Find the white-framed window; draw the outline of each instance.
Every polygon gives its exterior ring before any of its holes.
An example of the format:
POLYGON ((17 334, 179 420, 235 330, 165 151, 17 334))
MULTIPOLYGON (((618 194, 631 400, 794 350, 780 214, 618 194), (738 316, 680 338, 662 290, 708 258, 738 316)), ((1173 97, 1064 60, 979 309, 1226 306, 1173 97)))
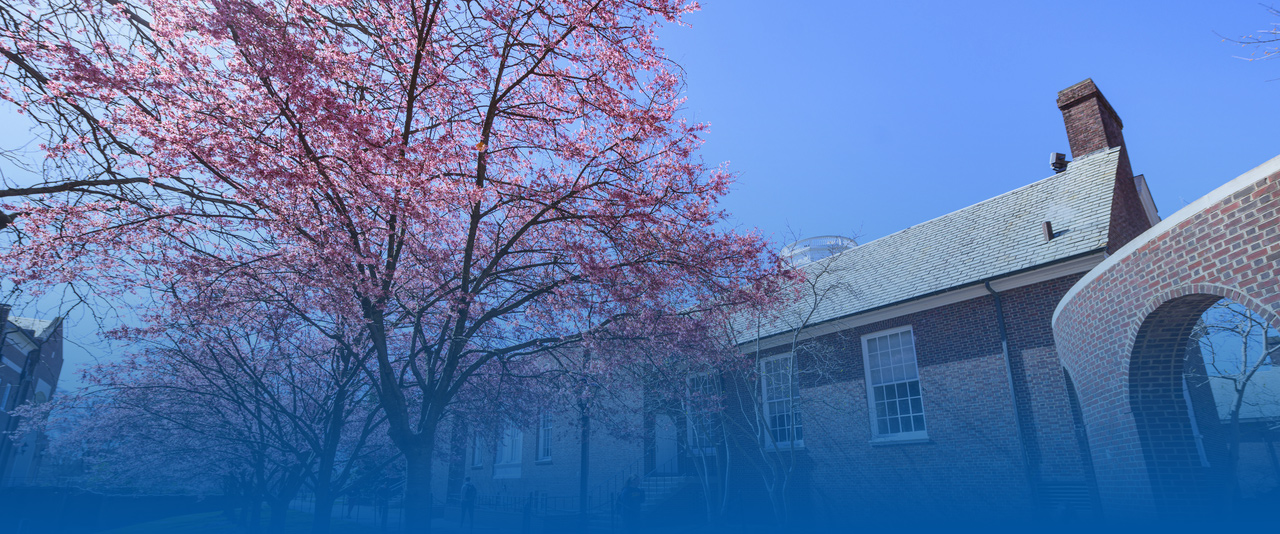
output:
POLYGON ((927 438, 925 416, 912 328, 907 326, 878 332, 862 336, 862 343, 872 435, 878 440, 910 440, 927 438))
POLYGON ((505 427, 498 445, 496 458, 494 464, 493 474, 494 478, 519 478, 521 474, 523 443, 523 434, 520 428, 514 423, 508 423, 505 427))
POLYGON ((782 448, 803 446, 803 435, 799 399, 798 377, 795 367, 795 359, 792 354, 783 354, 761 360, 760 365, 761 390, 764 420, 764 444, 770 448, 776 447, 782 448))
POLYGON ((545 412, 540 415, 537 439, 537 461, 551 461, 551 456, 552 433, 553 427, 551 414, 545 412))
POLYGON ((472 460, 471 465, 475 468, 479 468, 483 467, 483 456, 482 452, 484 449, 483 439, 479 433, 473 435, 472 446, 472 460))
POLYGON ((696 455, 704 455, 715 454, 719 433, 717 416, 719 411, 719 389, 715 375, 708 373, 692 375, 687 379, 689 398, 686 402, 686 419, 687 441, 690 452, 696 455))
POLYGON ((495 465, 508 465, 521 463, 522 457, 522 448, 523 432, 514 424, 509 422, 504 429, 497 451, 495 465))

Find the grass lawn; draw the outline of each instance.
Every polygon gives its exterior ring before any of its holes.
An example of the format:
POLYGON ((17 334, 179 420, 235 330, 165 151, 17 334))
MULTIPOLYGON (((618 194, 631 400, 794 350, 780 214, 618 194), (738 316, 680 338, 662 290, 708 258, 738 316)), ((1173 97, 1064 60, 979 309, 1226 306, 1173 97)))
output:
MULTIPOLYGON (((211 512, 181 516, 104 531, 100 534, 243 534, 246 530, 236 525, 220 512, 211 512)), ((310 532, 312 515, 290 510, 284 528, 278 531, 281 534, 304 534, 310 532)), ((331 524, 331 534, 381 534, 381 529, 334 519, 331 524)), ((270 530, 267 523, 269 514, 263 513, 261 532, 266 533, 270 530)))

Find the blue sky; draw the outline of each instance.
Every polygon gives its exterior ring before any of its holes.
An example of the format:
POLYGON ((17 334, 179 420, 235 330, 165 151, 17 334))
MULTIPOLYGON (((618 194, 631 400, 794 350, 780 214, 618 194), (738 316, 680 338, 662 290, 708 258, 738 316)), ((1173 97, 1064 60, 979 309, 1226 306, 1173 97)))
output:
MULTIPOLYGON (((780 243, 794 235, 844 234, 871 240, 1049 176, 1048 153, 1070 151, 1055 100, 1057 91, 1091 76, 1121 116, 1134 170, 1145 175, 1163 216, 1280 153, 1280 61, 1244 62, 1251 50, 1223 42, 1221 36, 1240 37, 1280 21, 1253 0, 1217 0, 1210 2, 901 2, 704 0, 702 11, 688 17, 691 28, 667 28, 661 42, 687 73, 688 117, 712 124, 703 155, 709 163, 728 161, 741 178, 724 203, 738 226, 758 229, 780 243)), ((92 321, 73 316, 67 342, 90 342, 88 350, 68 345, 68 360, 76 367, 104 349, 93 345, 92 321)), ((0 147, 13 148, 28 139, 21 117, 0 109, 0 147)), ((52 310, 25 310, 25 314, 47 316, 52 310)))
POLYGON ((790 235, 853 234, 865 242, 1050 176, 1049 152, 1070 153, 1055 93, 1086 78, 1093 78, 1123 120, 1134 172, 1146 175, 1161 214, 1166 215, 1280 153, 1277 120, 1280 116, 1280 60, 1251 62, 1236 58, 1252 52, 1218 36, 1239 37, 1280 21, 1255 1, 1171 2, 825 2, 782 3, 757 0, 705 0, 702 11, 687 18, 692 28, 670 28, 662 34, 668 53, 687 70, 689 117, 712 124, 704 153, 708 162, 728 161, 741 178, 724 204, 742 227, 756 227, 780 242, 790 235))

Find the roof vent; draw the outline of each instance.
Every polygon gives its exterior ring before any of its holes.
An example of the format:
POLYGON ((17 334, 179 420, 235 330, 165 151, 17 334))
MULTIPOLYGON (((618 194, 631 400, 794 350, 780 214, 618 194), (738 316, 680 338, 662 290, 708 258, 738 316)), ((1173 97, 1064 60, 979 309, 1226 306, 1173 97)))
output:
POLYGON ((1051 166, 1055 173, 1062 173, 1067 167, 1068 162, 1065 154, 1054 152, 1051 155, 1051 166))
POLYGON ((858 246, 854 238, 830 235, 802 239, 783 248, 780 254, 782 258, 794 267, 798 267, 821 259, 829 257, 858 246))

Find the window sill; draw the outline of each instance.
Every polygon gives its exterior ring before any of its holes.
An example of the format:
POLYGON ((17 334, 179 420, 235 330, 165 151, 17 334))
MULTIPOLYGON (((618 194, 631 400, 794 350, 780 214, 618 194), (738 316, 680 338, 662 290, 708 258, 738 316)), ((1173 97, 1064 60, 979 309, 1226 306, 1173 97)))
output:
POLYGON ((764 450, 771 453, 802 451, 807 450, 803 443, 792 445, 783 445, 773 446, 765 445, 764 450))
POLYGON ((550 465, 552 464, 552 460, 550 459, 541 459, 535 461, 535 465, 550 465))
POLYGON ((934 442, 927 436, 921 437, 897 438, 876 438, 869 441, 869 444, 874 447, 881 446, 903 445, 918 444, 933 444, 934 442))

